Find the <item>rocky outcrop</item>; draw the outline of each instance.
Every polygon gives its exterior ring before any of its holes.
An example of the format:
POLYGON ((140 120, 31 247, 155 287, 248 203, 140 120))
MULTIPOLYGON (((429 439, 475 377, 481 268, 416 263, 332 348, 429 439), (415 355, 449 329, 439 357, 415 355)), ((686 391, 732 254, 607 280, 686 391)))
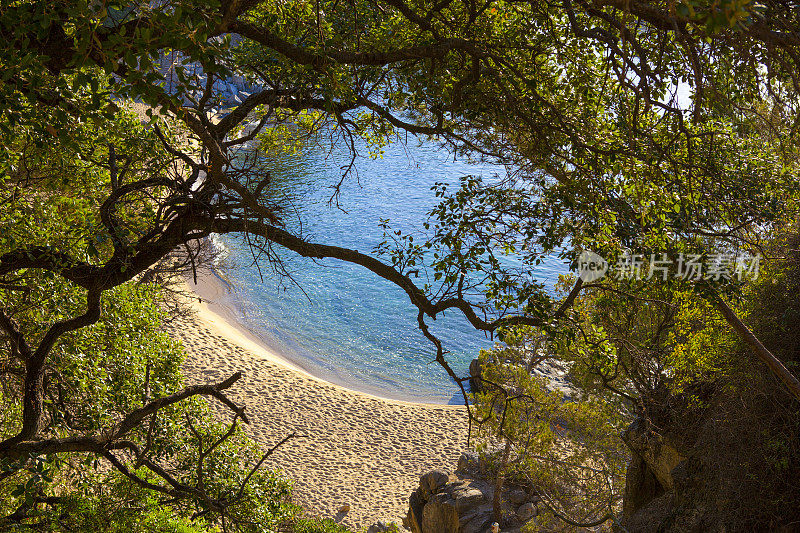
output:
POLYGON ((626 430, 623 435, 623 440, 637 458, 638 457, 665 490, 670 490, 675 486, 672 474, 673 469, 685 459, 678 451, 675 446, 671 444, 660 434, 650 429, 643 420, 637 418, 626 430))
MULTIPOLYGON (((637 419, 627 428, 622 437, 632 452, 632 456, 626 473, 626 486, 623 505, 623 517, 628 518, 654 500, 661 498, 666 493, 673 490, 675 483, 673 476, 673 470, 686 459, 665 437, 653 430, 643 419, 637 419)), ((658 509, 664 509, 664 503, 667 499, 662 499, 658 509)), ((648 514, 652 514, 652 508, 648 514)))
MULTIPOLYGON (((558 361, 553 358, 546 358, 535 365, 531 371, 535 375, 547 380, 549 390, 559 391, 567 398, 571 398, 576 395, 576 391, 569 381, 567 374, 569 369, 565 364, 558 361)), ((470 362, 469 369, 469 379, 470 391, 474 393, 483 392, 493 387, 482 380, 484 376, 483 369, 480 359, 476 358, 470 362)))
MULTIPOLYGON (((158 60, 160 73, 164 76, 164 89, 171 94, 176 94, 179 86, 183 85, 176 71, 179 68, 184 70, 187 75, 197 77, 194 81, 197 87, 204 88, 206 84, 207 76, 199 62, 187 62, 186 57, 180 52, 174 51, 160 55, 158 60)), ((239 104, 249 96, 261 89, 241 76, 234 75, 227 78, 219 78, 215 76, 213 80, 213 92, 212 105, 216 107, 221 106, 231 106, 239 104)), ((191 107, 202 95, 202 90, 195 89, 190 100, 188 93, 184 98, 184 104, 191 107)), ((211 39, 221 42, 219 36, 211 39)))
MULTIPOLYGON (((441 470, 432 471, 421 476, 419 487, 411 495, 408 513, 403 524, 414 533, 483 533, 489 530, 494 521, 492 504, 494 493, 492 484, 483 477, 485 469, 475 454, 465 453, 460 457, 456 474, 451 475, 441 470)), ((537 498, 520 486, 508 486, 501 498, 503 510, 503 517, 501 521, 502 532, 517 532, 523 524, 532 519, 538 514, 537 498)))
POLYGON ((475 393, 482 392, 482 385, 481 381, 482 375, 482 371, 480 361, 477 357, 470 362, 469 368, 469 372, 470 376, 469 383, 471 392, 475 393))
POLYGON ((679 451, 680 439, 663 435, 654 429, 646 420, 636 419, 623 434, 623 439, 632 453, 626 476, 626 485, 623 503, 623 514, 620 531, 631 533, 646 533, 652 531, 678 532, 691 531, 725 531, 729 529, 723 525, 720 516, 727 515, 725 499, 721 497, 723 484, 713 478, 717 473, 704 467, 702 456, 688 457, 679 451))
MULTIPOLYGON (((674 429, 678 424, 659 423, 659 430, 642 420, 637 421, 622 435, 632 452, 632 459, 627 472, 622 518, 617 531, 629 533, 648 533, 654 531, 669 533, 700 532, 797 531, 796 506, 786 505, 767 515, 763 510, 780 497, 785 502, 800 500, 786 494, 784 488, 791 485, 777 483, 760 445, 765 430, 756 424, 745 425, 710 408, 691 431, 678 434, 674 429), (665 432, 668 427, 673 427, 673 433, 665 432)), ((753 422, 769 417, 767 405, 762 413, 748 414, 753 422)), ((689 425, 689 417, 682 419, 683 426, 689 425)))
POLYGON ((664 494, 665 490, 642 458, 634 454, 631 458, 626 471, 626 483, 623 501, 623 517, 630 517, 637 511, 654 499, 664 494))
POLYGON ((460 455, 458 460, 456 473, 460 473, 476 475, 480 476, 485 475, 484 463, 479 458, 478 454, 471 452, 465 452, 460 455))

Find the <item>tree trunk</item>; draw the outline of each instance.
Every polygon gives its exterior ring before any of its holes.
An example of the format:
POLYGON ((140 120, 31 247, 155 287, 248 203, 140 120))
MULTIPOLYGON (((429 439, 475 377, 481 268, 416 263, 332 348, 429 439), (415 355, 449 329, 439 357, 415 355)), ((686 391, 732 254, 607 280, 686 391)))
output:
POLYGON ((501 463, 499 467, 495 483, 493 501, 493 515, 496 522, 500 523, 502 518, 501 495, 505 479, 505 473, 509 458, 511 449, 511 442, 509 439, 505 439, 505 446, 503 452, 501 463))
POLYGON ((800 400, 800 382, 783 364, 779 359, 766 348, 719 295, 714 293, 712 299, 717 308, 726 320, 736 332, 742 340, 751 347, 756 356, 766 364, 772 373, 782 381, 789 391, 796 399, 800 400))

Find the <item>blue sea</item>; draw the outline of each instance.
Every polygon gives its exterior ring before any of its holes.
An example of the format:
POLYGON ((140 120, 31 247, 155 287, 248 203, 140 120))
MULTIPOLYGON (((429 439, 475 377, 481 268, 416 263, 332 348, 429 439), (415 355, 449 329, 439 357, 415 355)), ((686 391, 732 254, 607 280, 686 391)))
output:
MULTIPOLYGON (((388 398, 435 403, 461 403, 460 391, 434 359, 435 349, 417 328, 416 311, 402 290, 358 266, 334 260, 312 261, 275 248, 291 278, 274 273, 265 257, 256 258, 245 240, 236 236, 214 237, 215 245, 226 250, 226 274, 239 304, 240 322, 272 349, 318 377, 355 389, 388 398)), ((353 171, 341 185, 338 203, 330 201, 334 186, 341 180, 343 168, 350 163, 350 152, 340 143, 307 144, 297 154, 272 154, 261 159, 273 178, 271 195, 287 206, 282 215, 287 227, 314 242, 337 245, 371 253, 383 239, 380 221, 388 218, 393 229, 421 233, 429 211, 437 202, 431 187, 438 181, 456 187, 462 175, 480 175, 488 182, 504 176, 504 168, 460 160, 436 143, 411 140, 389 144, 380 157, 358 157, 353 171)), ((428 323, 444 344, 450 364, 459 375, 466 375, 469 363, 484 348, 491 348, 493 341, 471 327, 461 315, 453 312, 428 323)), ((551 287, 567 267, 554 256, 539 266, 534 275, 551 287)))

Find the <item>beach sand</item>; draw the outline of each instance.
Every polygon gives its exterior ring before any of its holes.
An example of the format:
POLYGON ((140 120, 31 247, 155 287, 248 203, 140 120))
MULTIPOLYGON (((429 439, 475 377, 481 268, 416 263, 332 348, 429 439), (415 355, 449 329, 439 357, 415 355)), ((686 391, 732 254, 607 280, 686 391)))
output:
MULTIPOLYGON (((184 369, 186 384, 217 382, 240 370, 244 377, 230 389, 230 397, 245 407, 251 422, 246 431, 267 449, 292 432, 303 435, 284 444, 267 461, 265 468, 282 470, 293 482, 295 498, 311 516, 333 519, 357 530, 364 529, 378 520, 400 522, 407 510, 410 493, 418 486, 420 475, 434 468, 454 471, 460 453, 466 449, 467 423, 466 409, 462 406, 411 403, 384 399, 344 388, 315 378, 271 351, 236 323, 230 309, 231 300, 223 284, 211 274, 201 278, 199 286, 193 286, 199 298, 192 304, 196 313, 168 325, 169 332, 185 344, 188 354, 184 369), (349 513, 339 513, 343 505, 350 505, 349 513)), ((228 419, 230 412, 219 410, 228 419)))

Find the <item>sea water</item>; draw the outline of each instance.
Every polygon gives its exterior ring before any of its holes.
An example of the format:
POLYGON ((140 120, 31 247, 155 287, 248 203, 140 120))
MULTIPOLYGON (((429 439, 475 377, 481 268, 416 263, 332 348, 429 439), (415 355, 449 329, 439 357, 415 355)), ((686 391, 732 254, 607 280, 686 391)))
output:
MULTIPOLYGON (((239 303, 240 322, 272 349, 318 377, 352 388, 389 398, 436 403, 461 403, 460 389, 434 360, 435 348, 417 327, 417 311, 402 289, 359 266, 331 259, 313 262, 276 247, 270 250, 283 260, 283 274, 274 273, 266 256, 256 256, 245 239, 235 236, 214 239, 217 246, 227 248, 228 277, 239 303)), ((437 143, 412 141, 391 143, 380 157, 357 157, 353 171, 342 182, 337 201, 330 202, 334 189, 350 162, 350 152, 339 142, 307 146, 297 154, 270 154, 262 160, 274 180, 269 194, 284 207, 281 216, 289 230, 301 233, 308 241, 345 247, 369 254, 384 239, 380 221, 388 218, 393 229, 422 233, 427 214, 438 201, 431 188, 436 182, 446 182, 454 189, 463 175, 478 175, 488 182, 504 177, 503 167, 460 160, 437 143)), ((443 341, 447 360, 458 375, 466 375, 470 362, 482 348, 492 348, 494 341, 472 327, 457 310, 453 310, 435 320, 427 320, 433 333, 443 341)), ((535 277, 551 287, 567 267, 554 256, 535 269, 535 277)))

